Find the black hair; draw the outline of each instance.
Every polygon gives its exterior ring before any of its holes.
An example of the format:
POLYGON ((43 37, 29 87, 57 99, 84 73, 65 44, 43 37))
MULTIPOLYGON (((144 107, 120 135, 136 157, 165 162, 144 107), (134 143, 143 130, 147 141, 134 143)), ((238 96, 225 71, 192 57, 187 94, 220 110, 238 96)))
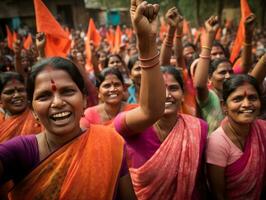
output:
POLYGON ((219 67, 219 64, 223 63, 227 62, 225 63, 230 63, 232 65, 230 61, 231 60, 229 60, 226 58, 220 58, 212 60, 210 64, 209 70, 208 74, 209 72, 209 76, 210 78, 215 70, 216 72, 218 65, 219 67))
POLYGON ((116 68, 112 68, 108 67, 108 68, 103 69, 100 74, 97 75, 96 87, 99 88, 102 83, 105 79, 107 75, 115 75, 122 83, 124 86, 124 80, 122 75, 120 71, 118 71, 120 70, 116 68))
POLYGON ((230 76, 230 78, 225 80, 223 84, 223 100, 225 103, 230 94, 236 90, 239 87, 245 84, 246 83, 248 83, 253 86, 256 90, 259 96, 261 95, 259 84, 258 84, 256 79, 253 77, 247 74, 237 74, 239 75, 234 75, 230 76))
POLYGON ((83 94, 87 95, 87 90, 84 81, 83 77, 80 72, 78 68, 71 60, 60 57, 53 57, 49 58, 46 58, 41 60, 34 65, 33 66, 30 73, 28 77, 27 86, 28 101, 32 102, 34 90, 35 88, 35 80, 38 74, 42 71, 48 66, 53 68, 56 70, 63 70, 68 73, 71 78, 76 84, 79 89, 83 94))
POLYGON ((130 71, 131 73, 131 71, 133 68, 133 67, 138 60, 138 54, 131 56, 128 63, 128 68, 130 71))
POLYGON ((161 68, 160 69, 163 74, 166 73, 173 75, 173 76, 179 84, 183 92, 184 92, 184 85, 182 76, 179 70, 178 70, 173 66, 166 65, 168 66, 161 66, 161 68))
POLYGON ((0 77, 0 92, 1 94, 5 86, 9 81, 14 79, 20 82, 24 85, 25 84, 23 76, 16 72, 1 72, 0 77))

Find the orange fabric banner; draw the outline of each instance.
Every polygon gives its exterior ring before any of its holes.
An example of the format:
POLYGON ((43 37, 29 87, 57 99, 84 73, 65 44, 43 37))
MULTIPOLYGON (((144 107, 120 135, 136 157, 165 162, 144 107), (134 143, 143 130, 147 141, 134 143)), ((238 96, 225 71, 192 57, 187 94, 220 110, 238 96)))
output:
POLYGON ((121 38, 122 34, 120 26, 119 25, 116 27, 115 36, 114 51, 114 53, 119 53, 121 42, 121 38))
POLYGON ((23 47, 28 50, 29 50, 30 47, 32 43, 32 38, 31 34, 28 34, 28 35, 24 41, 23 47))
POLYGON ((7 39, 8 47, 11 49, 13 49, 13 35, 11 31, 7 25, 6 25, 7 39))
POLYGON ((219 28, 216 34, 215 39, 215 40, 220 41, 222 36, 222 30, 223 29, 219 28))
POLYGON ((35 13, 36 19, 37 32, 44 32, 46 36, 45 54, 47 58, 48 57, 57 56, 66 57, 68 52, 69 52, 70 48, 71 41, 68 37, 68 35, 63 29, 53 16, 45 5, 41 0, 34 0, 35 13))
POLYGON ((9 195, 9 199, 19 199, 23 200, 36 199, 49 199, 72 200, 78 199, 103 200, 114 200, 116 188, 123 157, 124 141, 121 136, 116 133, 115 130, 106 126, 91 125, 87 131, 78 137, 69 142, 53 153, 39 164, 26 178, 19 183, 9 195))
POLYGON ((251 13, 247 0, 240 0, 241 8, 241 20, 240 20, 238 29, 237 33, 231 53, 230 60, 233 63, 236 58, 238 57, 242 44, 244 40, 245 35, 245 31, 244 22, 245 20, 251 13))

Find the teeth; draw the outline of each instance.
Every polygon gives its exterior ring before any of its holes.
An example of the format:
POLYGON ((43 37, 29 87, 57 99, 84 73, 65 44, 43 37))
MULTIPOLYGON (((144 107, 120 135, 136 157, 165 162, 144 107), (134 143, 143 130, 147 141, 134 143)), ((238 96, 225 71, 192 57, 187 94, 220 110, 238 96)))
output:
POLYGON ((115 94, 111 94, 110 97, 117 97, 119 95, 115 94))
POLYGON ((172 105, 174 103, 172 102, 165 102, 165 105, 172 105))
POLYGON ((247 110, 243 111, 240 112, 244 113, 252 113, 254 111, 252 110, 247 110))
POLYGON ((15 103, 20 103, 24 102, 20 99, 16 99, 11 101, 13 102, 11 103, 13 103, 17 104, 15 103))
POLYGON ((60 113, 55 114, 51 117, 56 118, 60 118, 65 117, 71 114, 69 113, 71 112, 62 112, 60 113))

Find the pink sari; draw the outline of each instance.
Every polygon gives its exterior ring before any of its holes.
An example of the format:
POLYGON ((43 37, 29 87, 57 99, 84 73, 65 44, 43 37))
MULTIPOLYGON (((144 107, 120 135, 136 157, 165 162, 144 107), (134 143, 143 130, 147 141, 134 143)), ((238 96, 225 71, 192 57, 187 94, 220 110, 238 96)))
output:
POLYGON ((239 159, 227 167, 225 172, 226 182, 226 192, 227 196, 231 199, 250 199, 254 200, 256 199, 260 199, 260 195, 263 186, 265 182, 266 156, 266 122, 262 120, 256 120, 252 125, 250 134, 246 142, 245 148, 243 154, 240 159, 239 159))
POLYGON ((150 199, 154 200, 183 199, 191 199, 196 180, 200 156, 200 150, 201 128, 200 122, 197 118, 187 115, 180 115, 178 122, 174 127, 160 147, 150 159, 142 166, 136 169, 130 167, 130 172, 134 188, 137 196, 139 200, 146 200, 150 199))

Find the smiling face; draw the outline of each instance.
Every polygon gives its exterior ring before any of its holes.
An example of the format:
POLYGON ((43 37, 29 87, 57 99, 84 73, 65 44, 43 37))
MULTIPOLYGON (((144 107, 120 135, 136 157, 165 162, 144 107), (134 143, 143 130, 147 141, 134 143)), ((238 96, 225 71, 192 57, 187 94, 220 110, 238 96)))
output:
POLYGON ((220 46, 213 46, 211 50, 211 60, 222 58, 226 57, 225 56, 223 50, 220 46))
POLYGON ((141 72, 140 61, 136 61, 136 62, 132 68, 131 71, 130 78, 133 80, 134 84, 140 85, 141 81, 141 72))
POLYGON ((99 88, 99 99, 103 102, 111 104, 117 104, 122 102, 123 98, 123 94, 124 88, 122 83, 115 74, 109 74, 105 76, 105 79, 101 84, 99 88))
POLYGON ((112 67, 120 69, 122 67, 122 63, 120 59, 116 56, 111 56, 109 59, 108 63, 108 67, 112 67))
POLYGON ((223 81, 226 79, 230 78, 230 75, 234 73, 233 72, 231 64, 227 62, 223 62, 218 65, 216 70, 213 73, 210 79, 212 86, 216 89, 220 91, 222 90, 223 85, 223 81))
POLYGON ((164 115, 174 114, 175 116, 181 107, 183 100, 184 100, 183 93, 182 89, 179 83, 174 77, 173 75, 168 73, 164 73, 163 76, 166 88, 166 98, 164 115))
POLYGON ((15 80, 10 80, 5 86, 1 94, 1 99, 2 107, 13 115, 16 114, 18 114, 24 111, 27 107, 27 95, 26 90, 24 84, 19 81, 14 79, 15 80))
POLYGON ((226 101, 223 106, 224 110, 227 114, 229 118, 230 118, 237 123, 242 124, 246 124, 250 123, 255 120, 258 115, 259 115, 261 104, 258 93, 254 87, 254 86, 248 83, 243 84, 245 85, 240 86, 234 91, 229 95, 226 101))
POLYGON ((81 92, 76 84, 71 78, 69 74, 63 70, 53 69, 51 70, 42 70, 36 77, 35 82, 35 86, 33 95, 32 106, 35 113, 47 131, 52 134, 59 135, 63 135, 79 133, 80 130, 79 121, 83 113, 83 109, 86 105, 86 100, 84 96, 81 92))

